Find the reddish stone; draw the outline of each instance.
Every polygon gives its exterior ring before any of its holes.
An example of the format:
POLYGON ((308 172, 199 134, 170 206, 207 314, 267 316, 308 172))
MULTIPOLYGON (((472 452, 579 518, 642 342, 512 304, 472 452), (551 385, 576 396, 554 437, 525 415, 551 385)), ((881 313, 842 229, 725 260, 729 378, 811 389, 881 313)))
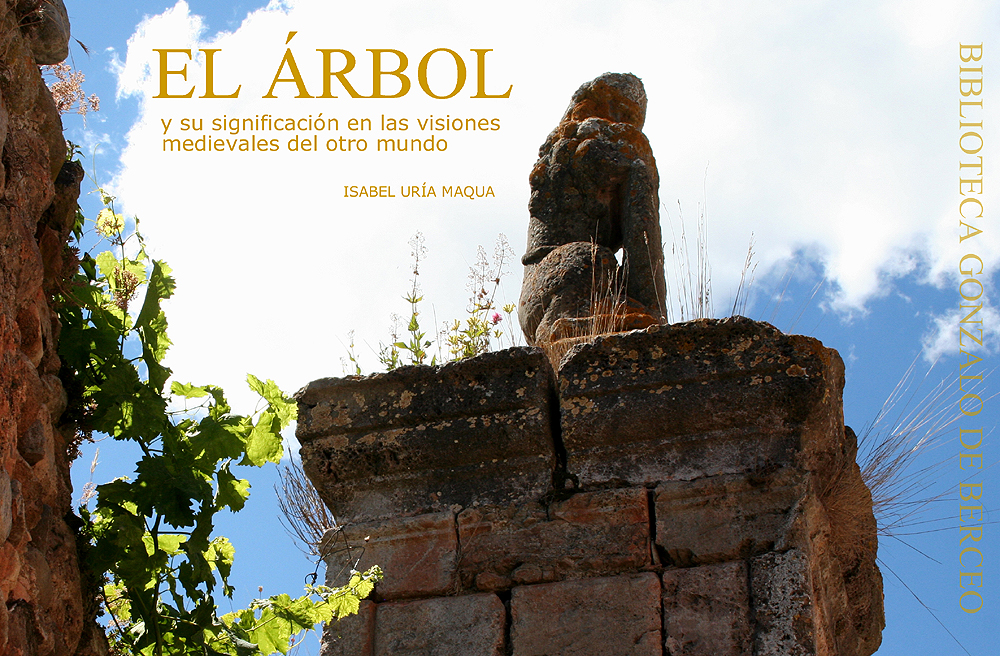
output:
POLYGON ((55 439, 67 397, 57 376, 59 366, 56 318, 49 302, 51 292, 65 287, 67 277, 76 272, 63 265, 67 238, 74 222, 83 167, 65 161, 66 146, 62 134, 59 115, 18 26, 26 3, 9 0, 0 4, 0 97, 0 141, 4 155, 0 171, 0 191, 4 198, 0 214, 0 507, 0 654, 75 654, 95 656, 108 650, 80 646, 85 609, 96 612, 94 589, 81 593, 76 535, 63 519, 71 512, 68 459, 62 439, 55 439))
POLYGON ((665 655, 670 656, 743 656, 751 653, 752 636, 749 621, 750 616, 747 565, 744 560, 700 567, 668 570, 663 573, 663 628, 665 655))
POLYGON ((11 487, 11 481, 9 476, 6 471, 0 468, 0 546, 5 542, 10 534, 13 523, 13 509, 11 487))
POLYGON ((341 619, 328 622, 324 627, 320 656, 373 656, 374 640, 375 612, 376 607, 373 602, 366 600, 361 602, 358 613, 341 619))
POLYGON ((540 504, 526 504, 515 507, 466 509, 459 515, 458 525, 461 556, 458 568, 463 587, 495 590, 508 588, 515 584, 549 582, 566 578, 633 571, 650 565, 649 524, 647 493, 643 487, 576 494, 563 501, 552 503, 547 509, 540 504))
MULTIPOLYGON (((57 618, 57 629, 54 634, 57 654, 73 652, 76 645, 81 644, 81 637, 88 619, 86 613, 96 610, 96 604, 90 603, 85 598, 79 574, 80 568, 76 548, 76 534, 61 518, 53 515, 44 541, 39 541, 40 547, 44 545, 45 567, 35 565, 37 584, 41 592, 43 584, 38 572, 48 575, 47 587, 52 600, 45 605, 46 617, 57 618)), ((45 599, 44 592, 39 598, 45 599)))
POLYGON ((0 653, 7 653, 6 649, 8 638, 9 614, 5 601, 0 604, 0 653))
POLYGON ((513 656, 662 656, 660 600, 661 589, 659 577, 651 572, 621 576, 578 580, 539 585, 518 587, 513 590, 511 601, 513 656))
MULTIPOLYGON (((456 560, 458 549, 455 514, 446 512, 345 526, 338 534, 329 531, 326 538, 332 552, 327 558, 327 575, 332 578, 353 568, 363 572, 373 565, 381 566, 385 576, 376 586, 375 596, 378 600, 447 594, 454 591, 456 584, 456 560)), ((329 586, 342 585, 344 581, 328 580, 329 586)))
POLYGON ((18 440, 18 452, 31 467, 47 456, 53 458, 53 445, 52 426, 45 413, 45 421, 37 420, 26 429, 20 436, 18 440))
POLYGON ((20 575, 22 556, 15 544, 9 542, 0 544, 0 590, 10 590, 20 575))
POLYGON ((306 471, 340 519, 360 523, 346 530, 356 542, 370 531, 375 541, 364 558, 400 572, 391 596, 450 594, 457 577, 460 591, 498 591, 509 604, 508 645, 500 596, 482 594, 380 604, 375 611, 374 654, 558 656, 586 655, 727 656, 865 655, 876 649, 881 587, 874 561, 874 519, 855 465, 856 450, 844 430, 841 397, 845 370, 837 353, 808 337, 783 335, 772 326, 738 317, 650 327, 626 334, 604 333, 661 317, 663 287, 658 254, 647 250, 656 235, 655 163, 640 129, 646 101, 637 77, 606 74, 581 88, 560 126, 551 134, 531 175, 531 215, 519 317, 530 342, 547 343, 547 354, 559 371, 555 386, 540 352, 520 348, 438 368, 408 368, 366 378, 315 381, 300 393, 299 435, 306 471), (451 524, 434 525, 426 513, 457 512, 457 544, 449 548, 451 524), (614 253, 624 246, 630 278, 623 283, 614 253), (672 560, 662 578, 651 572, 665 553, 672 560), (654 528, 648 496, 655 489, 654 528), (670 565, 718 563, 679 570, 670 565), (622 316, 609 306, 623 300, 622 316), (388 517, 415 517, 414 524, 388 517))
POLYGON ((846 426, 845 433, 846 447, 844 461, 832 484, 827 484, 820 496, 806 505, 809 529, 810 574, 817 613, 817 644, 828 643, 837 654, 868 654, 877 651, 885 623, 881 574, 876 564, 878 540, 871 493, 863 479, 857 461, 856 435, 846 426))
POLYGON ((662 483, 656 489, 656 541, 678 565, 717 562, 749 557, 772 549, 790 534, 796 513, 792 511, 805 493, 804 473, 789 468, 773 474, 757 476, 734 475, 705 478, 689 482, 677 481, 662 483))
POLYGON ((381 604, 377 607, 375 627, 375 656, 502 656, 505 652, 505 631, 506 615, 503 603, 495 594, 475 594, 470 595, 381 604))
POLYGON ((34 303, 27 303, 18 313, 16 321, 19 329, 21 352, 25 354, 36 367, 41 361, 44 354, 44 346, 42 337, 41 324, 39 317, 39 306, 34 303))

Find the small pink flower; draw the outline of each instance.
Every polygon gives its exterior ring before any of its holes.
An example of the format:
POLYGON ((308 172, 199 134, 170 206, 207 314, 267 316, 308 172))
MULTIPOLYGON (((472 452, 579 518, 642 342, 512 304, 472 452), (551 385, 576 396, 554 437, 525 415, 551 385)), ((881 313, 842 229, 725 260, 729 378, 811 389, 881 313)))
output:
POLYGON ((494 312, 491 318, 492 324, 495 325, 502 321, 502 317, 498 312, 494 312))

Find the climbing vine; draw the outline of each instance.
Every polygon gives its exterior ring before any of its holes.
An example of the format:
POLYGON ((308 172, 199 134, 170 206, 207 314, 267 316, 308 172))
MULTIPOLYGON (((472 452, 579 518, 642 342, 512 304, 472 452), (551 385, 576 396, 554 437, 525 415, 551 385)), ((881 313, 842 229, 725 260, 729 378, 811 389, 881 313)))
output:
MULTIPOLYGON (((171 382, 172 371, 162 363, 170 345, 162 302, 174 293, 175 284, 167 264, 150 258, 136 224, 115 211, 115 197, 98 188, 104 206, 94 222, 100 253, 82 255, 78 274, 60 291, 59 313, 63 328, 60 343, 64 382, 74 399, 72 411, 80 440, 98 432, 137 445, 141 453, 133 474, 96 487, 93 508, 88 501, 81 506, 86 566, 103 578, 100 597, 109 615, 107 633, 114 653, 154 656, 286 654, 297 634, 317 624, 354 613, 382 574, 376 566, 365 573, 353 572, 344 587, 309 586, 298 599, 284 594, 253 602, 247 609, 219 616, 214 594, 221 583, 222 594, 231 598, 234 591, 229 581, 235 551, 229 540, 213 533, 217 513, 241 511, 249 497, 250 483, 236 474, 239 466, 261 467, 282 459, 281 430, 295 419, 296 405, 274 382, 248 375, 248 384, 262 399, 252 415, 235 414, 220 387, 171 382)), ((87 220, 78 212, 74 232, 78 244, 87 220)))

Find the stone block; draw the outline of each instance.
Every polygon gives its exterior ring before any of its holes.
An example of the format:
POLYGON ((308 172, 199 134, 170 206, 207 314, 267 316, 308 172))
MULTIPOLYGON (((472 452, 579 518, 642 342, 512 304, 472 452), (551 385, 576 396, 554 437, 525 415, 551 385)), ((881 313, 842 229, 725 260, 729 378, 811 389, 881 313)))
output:
POLYGON ((596 338, 592 343, 576 345, 562 360, 558 375, 562 435, 569 470, 584 486, 609 482, 649 484, 804 463, 810 459, 799 452, 826 448, 831 435, 842 441, 843 422, 841 400, 844 366, 837 353, 811 338, 785 335, 770 325, 735 316, 724 320, 703 320, 596 338))
POLYGON ((636 574, 568 581, 514 588, 511 599, 511 638, 514 656, 662 656, 660 597, 660 578, 654 573, 636 574))
POLYGON ((461 555, 458 567, 462 587, 489 590, 507 589, 517 584, 529 584, 588 576, 613 574, 640 569, 651 564, 647 491, 643 487, 577 494, 545 507, 540 504, 466 509, 457 517, 461 555))
MULTIPOLYGON (((381 566, 385 577, 378 583, 374 594, 377 600, 448 594, 456 589, 456 561, 458 550, 455 515, 449 511, 412 517, 377 521, 341 527, 339 534, 334 530, 328 532, 324 543, 329 554, 326 559, 328 576, 332 578, 353 568, 363 572, 373 565, 381 566)), ((344 585, 344 580, 328 580, 328 586, 344 585)))
POLYGON ((812 590, 809 582, 807 557, 797 549, 781 553, 769 553, 750 560, 750 589, 753 602, 752 615, 755 624, 754 651, 755 656, 810 656, 816 654, 812 600, 812 590))
POLYGON ((374 650, 374 634, 376 606, 372 601, 365 600, 360 603, 359 612, 355 615, 350 615, 338 620, 329 621, 324 627, 320 656, 373 656, 374 650))
POLYGON ((797 470, 784 469, 771 474, 718 476, 690 481, 674 481, 662 483, 657 487, 655 496, 656 542, 676 564, 685 566, 743 558, 762 553, 782 544, 791 535, 796 514, 795 508, 805 493, 805 475, 797 470))
POLYGON ((438 512, 456 504, 467 508, 477 504, 500 505, 538 498, 550 489, 555 460, 550 411, 552 377, 544 355, 540 349, 514 348, 436 367, 418 366, 404 367, 385 374, 314 381, 298 393, 299 419, 297 431, 304 469, 341 523, 438 512))
POLYGON ((752 639, 750 624, 750 604, 748 586, 748 568, 745 560, 698 567, 668 570, 663 573, 663 636, 666 656, 744 656, 751 653, 752 639))
POLYGON ((489 593, 379 604, 376 610, 374 656, 502 656, 505 652, 505 634, 506 612, 503 604, 496 595, 489 593))

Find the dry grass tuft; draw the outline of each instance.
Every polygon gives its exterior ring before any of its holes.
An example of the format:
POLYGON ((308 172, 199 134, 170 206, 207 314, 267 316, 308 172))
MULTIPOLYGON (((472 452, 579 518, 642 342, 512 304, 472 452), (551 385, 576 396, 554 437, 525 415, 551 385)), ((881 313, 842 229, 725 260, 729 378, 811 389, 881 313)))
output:
POLYGON ((596 337, 641 327, 655 323, 654 319, 629 307, 624 294, 624 281, 620 276, 620 270, 607 274, 606 279, 599 279, 601 268, 598 263, 598 245, 591 243, 591 294, 589 314, 583 317, 558 319, 554 325, 550 338, 537 344, 544 350, 554 371, 558 371, 560 363, 567 352, 576 344, 592 342, 596 337))
POLYGON ((935 506, 954 492, 954 488, 941 490, 937 484, 942 469, 949 464, 948 458, 928 459, 924 455, 942 445, 946 434, 960 416, 955 412, 958 390, 952 379, 944 378, 921 396, 920 392, 934 368, 929 368, 919 381, 915 380, 916 359, 900 379, 874 419, 864 427, 859 437, 857 458, 846 462, 821 496, 840 546, 851 558, 859 557, 866 552, 874 554, 878 548, 875 537, 901 539, 908 536, 950 528, 955 519, 935 511, 935 506), (873 533, 871 523, 873 514, 875 524, 873 533))
POLYGON ((753 260, 754 256, 754 236, 751 232, 747 255, 741 273, 739 285, 736 292, 732 309, 731 316, 746 316, 747 306, 749 299, 749 291, 753 284, 757 265, 753 260))
POLYGON ((955 521, 932 511, 935 505, 953 492, 955 488, 935 491, 941 470, 950 463, 947 457, 931 459, 929 464, 924 464, 924 454, 939 447, 960 416, 955 410, 960 390, 953 377, 944 378, 920 397, 920 391, 934 367, 929 368, 919 382, 915 382, 915 360, 896 385, 873 421, 864 428, 858 440, 861 477, 871 491, 873 508, 880 537, 899 537, 945 529, 940 525, 955 521))
MULTIPOLYGON (((669 214, 663 207, 671 233, 670 253, 673 264, 673 286, 671 286, 671 275, 666 276, 667 287, 666 292, 667 304, 666 313, 668 324, 713 317, 713 303, 711 279, 711 268, 708 255, 708 240, 707 213, 704 205, 700 208, 697 226, 697 240, 692 263, 692 252, 688 245, 683 212, 678 201, 679 237, 669 214)), ((670 274, 669 270, 664 273, 670 274)))
POLYGON ((337 525, 334 517, 315 488, 306 476, 299 462, 292 459, 289 464, 285 465, 279 469, 280 481, 280 489, 275 485, 279 507, 283 517, 279 518, 287 533, 295 540, 301 544, 300 548, 310 556, 321 556, 321 544, 327 531, 337 525))

